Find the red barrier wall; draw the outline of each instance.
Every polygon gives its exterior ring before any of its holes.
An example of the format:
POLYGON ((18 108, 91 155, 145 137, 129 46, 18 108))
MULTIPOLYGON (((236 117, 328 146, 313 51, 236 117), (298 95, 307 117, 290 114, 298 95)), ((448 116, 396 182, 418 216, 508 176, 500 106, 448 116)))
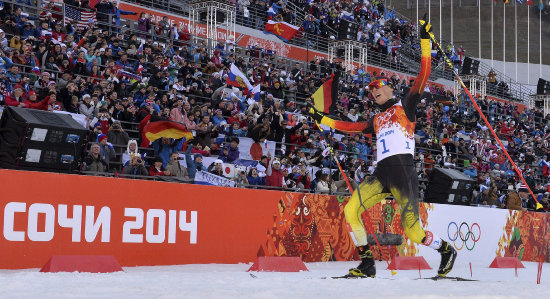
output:
POLYGON ((87 254, 114 255, 123 266, 198 263, 233 263, 254 261, 260 245, 265 239, 267 230, 272 224, 281 192, 135 180, 7 170, 0 169, 2 192, 0 203, 2 219, 0 223, 0 268, 8 269, 40 267, 53 255, 87 254), (104 213, 99 218, 104 223, 95 235, 93 226, 102 208, 104 213), (196 229, 180 225, 190 221, 196 212, 196 229), (72 222, 74 210, 82 210, 72 222), (190 230, 196 232, 196 241, 192 240, 190 230), (165 225, 158 230, 163 217, 165 225))
MULTIPOLYGON (((43 266, 52 255, 113 255, 122 266, 187 264, 192 263, 234 263, 254 261, 257 256, 297 256, 306 262, 353 260, 357 258, 346 224, 343 209, 349 197, 171 183, 137 180, 21 171, 0 169, 1 194, 0 201, 0 269, 37 268, 43 266)), ((550 220, 547 213, 538 213, 484 208, 420 203, 419 215, 423 227, 452 242, 459 252, 460 261, 490 262, 495 256, 515 256, 524 261, 550 260, 550 220)), ((373 206, 368 212, 372 225, 378 232, 403 234, 399 209, 395 201, 388 200, 373 206)), ((428 258, 438 258, 437 252, 412 242, 406 236, 402 246, 384 247, 380 250, 373 250, 376 259, 382 251, 387 258, 396 254, 409 256, 422 255, 428 258)))

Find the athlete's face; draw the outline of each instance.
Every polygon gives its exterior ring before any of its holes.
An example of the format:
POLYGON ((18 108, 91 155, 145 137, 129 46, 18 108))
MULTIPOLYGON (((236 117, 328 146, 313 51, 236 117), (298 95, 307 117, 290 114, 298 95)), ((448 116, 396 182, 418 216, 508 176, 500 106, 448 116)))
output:
POLYGON ((374 98, 375 102, 379 105, 383 105, 385 103, 389 100, 393 98, 393 90, 389 85, 385 85, 378 88, 372 88, 371 93, 374 98))

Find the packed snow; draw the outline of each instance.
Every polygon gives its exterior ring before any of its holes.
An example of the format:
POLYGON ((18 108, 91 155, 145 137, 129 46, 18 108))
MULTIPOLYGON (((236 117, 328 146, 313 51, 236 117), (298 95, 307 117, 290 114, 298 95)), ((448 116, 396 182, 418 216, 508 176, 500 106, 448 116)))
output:
POLYGON ((0 298, 353 298, 446 298, 450 297, 461 298, 550 298, 550 268, 548 264, 543 265, 541 284, 536 284, 538 263, 524 262, 526 269, 516 269, 491 269, 486 265, 472 265, 472 276, 469 265, 457 265, 449 275, 480 280, 478 281, 435 281, 427 279, 418 279, 420 274, 423 278, 434 276, 438 265, 431 262, 432 270, 400 270, 393 277, 384 262, 377 262, 378 275, 375 279, 333 279, 329 277, 345 274, 349 268, 355 266, 358 262, 321 262, 305 264, 309 270, 295 273, 265 272, 246 272, 252 264, 238 264, 234 265, 218 264, 136 267, 126 267, 123 272, 103 274, 81 273, 40 273, 38 269, 14 270, 0 270, 0 298))

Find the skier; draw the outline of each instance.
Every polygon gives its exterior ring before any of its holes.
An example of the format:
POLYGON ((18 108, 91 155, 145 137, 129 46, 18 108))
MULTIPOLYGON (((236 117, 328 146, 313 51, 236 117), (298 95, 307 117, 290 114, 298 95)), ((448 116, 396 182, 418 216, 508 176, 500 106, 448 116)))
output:
POLYGON ((425 16, 420 28, 421 48, 421 70, 408 94, 402 99, 396 99, 393 94, 394 88, 390 79, 383 77, 378 77, 369 84, 368 88, 375 101, 381 107, 381 112, 365 122, 353 123, 331 119, 314 108, 309 109, 310 116, 319 123, 323 124, 340 131, 353 132, 374 133, 377 137, 376 145, 377 161, 376 168, 373 176, 365 179, 353 193, 344 210, 346 219, 351 235, 362 262, 355 268, 350 269, 347 276, 356 277, 374 277, 376 273, 375 265, 372 252, 367 241, 367 235, 360 217, 362 212, 384 199, 391 193, 401 208, 402 225, 407 236, 411 240, 437 250, 441 255, 441 261, 437 276, 444 277, 451 271, 457 255, 456 250, 448 243, 429 231, 425 231, 420 225, 418 201, 418 179, 413 159, 415 144, 414 136, 416 107, 420 100, 430 74, 431 64, 431 45, 430 40, 431 24, 425 21, 425 16))

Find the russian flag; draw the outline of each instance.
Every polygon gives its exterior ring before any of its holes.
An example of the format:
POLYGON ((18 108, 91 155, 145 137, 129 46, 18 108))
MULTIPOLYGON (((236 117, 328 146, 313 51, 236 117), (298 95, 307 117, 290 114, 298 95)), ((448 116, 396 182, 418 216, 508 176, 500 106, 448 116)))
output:
POLYGON ((254 101, 258 102, 260 99, 261 93, 260 84, 258 84, 251 90, 249 94, 255 95, 254 96, 254 101))
POLYGON ((141 75, 142 71, 145 70, 145 69, 142 64, 139 64, 139 65, 136 71, 137 74, 141 75))
POLYGON ((142 42, 136 52, 136 56, 138 56, 142 54, 143 54, 143 44, 142 42))
POLYGON ((226 84, 229 85, 240 88, 244 89, 243 93, 248 95, 248 91, 253 89, 253 88, 251 84, 244 74, 233 64, 231 64, 230 71, 226 80, 226 84))
POLYGON ((32 68, 31 72, 36 74, 40 74, 40 70, 38 66, 36 66, 32 68))
POLYGON ((548 162, 543 159, 541 159, 540 164, 541 167, 542 165, 542 176, 545 177, 545 178, 550 176, 550 162, 548 162))
POLYGON ((123 77, 129 78, 131 80, 136 80, 141 82, 141 76, 130 72, 124 71, 121 68, 118 72, 118 76, 119 75, 123 77))

